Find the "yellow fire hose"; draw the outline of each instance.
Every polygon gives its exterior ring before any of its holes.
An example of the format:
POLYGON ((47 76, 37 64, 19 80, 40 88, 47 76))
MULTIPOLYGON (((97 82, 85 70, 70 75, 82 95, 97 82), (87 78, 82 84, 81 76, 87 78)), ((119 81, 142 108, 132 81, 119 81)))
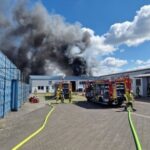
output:
POLYGON ((38 134, 44 129, 47 123, 50 116, 55 109, 56 108, 52 105, 50 105, 52 108, 48 113, 45 118, 43 125, 38 129, 26 138, 14 147, 13 146, 12 150, 18 150, 20 148, 26 143, 38 134))
POLYGON ((142 150, 142 148, 138 135, 135 127, 132 120, 131 116, 131 112, 128 108, 128 118, 131 129, 134 139, 136 145, 136 149, 138 150, 142 150))
MULTIPOLYGON (((14 147, 13 146, 12 150, 18 150, 20 148, 26 143, 42 131, 45 127, 50 116, 55 109, 55 108, 52 104, 51 106, 52 108, 46 116, 44 122, 42 126, 26 138, 14 147)), ((134 139, 136 145, 136 149, 138 150, 142 150, 142 148, 137 132, 132 120, 131 116, 131 112, 128 108, 128 118, 131 129, 134 139)))

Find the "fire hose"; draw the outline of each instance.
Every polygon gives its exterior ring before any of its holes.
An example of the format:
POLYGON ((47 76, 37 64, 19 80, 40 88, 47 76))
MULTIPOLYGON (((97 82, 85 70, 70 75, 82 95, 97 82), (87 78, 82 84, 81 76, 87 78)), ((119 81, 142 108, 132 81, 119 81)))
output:
MULTIPOLYGON (((43 125, 38 129, 22 141, 14 147, 13 146, 12 150, 17 150, 23 146, 23 145, 29 141, 38 134, 44 129, 47 123, 50 116, 55 109, 56 108, 52 105, 50 105, 52 108, 48 113, 45 118, 43 125)), ((142 148, 137 132, 132 120, 131 116, 131 112, 128 108, 128 118, 130 126, 134 139, 136 145, 136 149, 138 150, 142 150, 142 148)))
POLYGON ((131 112, 128 108, 128 118, 131 129, 134 139, 136 145, 136 149, 138 150, 142 150, 142 148, 138 135, 135 127, 132 120, 131 116, 131 112))
POLYGON ((49 106, 53 107, 51 109, 46 116, 44 122, 41 127, 34 132, 22 141, 14 147, 13 146, 12 150, 18 150, 20 148, 26 143, 38 134, 44 129, 47 123, 50 116, 55 109, 56 108, 52 105, 49 106))

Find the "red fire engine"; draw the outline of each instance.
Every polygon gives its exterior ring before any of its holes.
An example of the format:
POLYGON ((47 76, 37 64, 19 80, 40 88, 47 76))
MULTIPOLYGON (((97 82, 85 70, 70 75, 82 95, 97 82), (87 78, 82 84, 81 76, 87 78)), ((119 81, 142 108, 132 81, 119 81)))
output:
POLYGON ((131 80, 127 77, 122 77, 124 78, 119 78, 115 80, 101 80, 87 83, 85 95, 88 101, 90 101, 94 102, 108 105, 112 105, 121 106, 124 100, 124 95, 127 89, 131 90, 131 80))

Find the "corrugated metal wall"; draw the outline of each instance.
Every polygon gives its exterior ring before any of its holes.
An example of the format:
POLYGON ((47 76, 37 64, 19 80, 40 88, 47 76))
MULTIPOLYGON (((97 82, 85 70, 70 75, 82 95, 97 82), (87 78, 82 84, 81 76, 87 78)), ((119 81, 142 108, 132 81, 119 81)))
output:
POLYGON ((0 117, 4 117, 6 113, 12 110, 18 110, 24 102, 28 99, 29 91, 29 85, 21 81, 21 73, 19 69, 17 69, 17 68, 1 51, 0 53, 0 117))

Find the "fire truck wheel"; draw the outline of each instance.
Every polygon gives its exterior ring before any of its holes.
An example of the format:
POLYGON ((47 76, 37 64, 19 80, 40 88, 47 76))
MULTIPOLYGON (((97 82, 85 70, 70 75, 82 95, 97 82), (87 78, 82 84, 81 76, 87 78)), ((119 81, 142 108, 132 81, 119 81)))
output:
POLYGON ((87 98, 87 102, 90 102, 90 98, 88 96, 87 98))

